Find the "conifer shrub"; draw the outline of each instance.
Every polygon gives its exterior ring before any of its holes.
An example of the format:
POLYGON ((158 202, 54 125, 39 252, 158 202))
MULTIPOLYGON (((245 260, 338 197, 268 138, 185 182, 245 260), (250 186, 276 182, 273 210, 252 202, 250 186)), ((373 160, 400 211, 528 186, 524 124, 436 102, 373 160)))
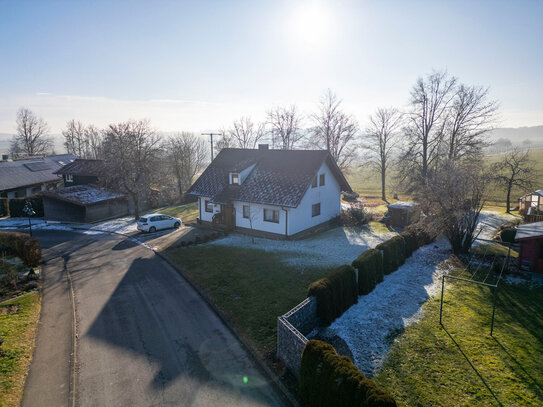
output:
POLYGON ((362 295, 370 293, 375 287, 379 283, 383 281, 383 256, 380 250, 370 249, 364 252, 356 259, 352 263, 353 267, 357 269, 358 273, 358 292, 362 295))
POLYGON ((27 217, 27 214, 23 212, 26 201, 30 202, 35 213, 34 217, 44 217, 43 201, 42 197, 38 195, 39 196, 35 196, 23 198, 15 198, 9 199, 10 217, 27 217))
POLYGON ((331 406, 344 407, 364 407, 371 406, 388 407, 397 406, 392 396, 370 379, 365 377, 357 368, 348 357, 338 355, 333 346, 327 343, 316 340, 309 340, 302 353, 299 387, 300 397, 305 405, 313 407, 326 407, 331 406))
POLYGON ((514 228, 506 228, 500 231, 500 235, 501 241, 508 243, 514 243, 517 231, 516 228, 512 227, 514 228))
POLYGON ((376 246, 376 249, 383 252, 383 266, 384 274, 389 274, 393 272, 400 266, 405 263, 406 255, 406 245, 404 239, 400 236, 395 236, 390 239, 376 246))
POLYGON ((328 325, 332 322, 344 312, 353 304, 358 303, 358 289, 356 281, 356 270, 351 266, 346 265, 338 268, 329 276, 316 281, 311 284, 308 291, 308 296, 315 296, 317 301, 317 314, 320 320, 323 325, 328 325))

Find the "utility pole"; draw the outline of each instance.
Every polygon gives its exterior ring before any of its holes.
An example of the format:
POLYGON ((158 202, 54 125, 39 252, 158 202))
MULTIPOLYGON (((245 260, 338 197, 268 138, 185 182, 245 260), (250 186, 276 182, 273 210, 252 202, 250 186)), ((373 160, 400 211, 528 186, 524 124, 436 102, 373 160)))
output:
POLYGON ((210 136, 211 152, 211 160, 212 162, 214 158, 213 147, 213 137, 214 135, 218 135, 219 136, 223 134, 221 133, 216 133, 210 132, 208 133, 200 133, 203 135, 208 135, 210 136))

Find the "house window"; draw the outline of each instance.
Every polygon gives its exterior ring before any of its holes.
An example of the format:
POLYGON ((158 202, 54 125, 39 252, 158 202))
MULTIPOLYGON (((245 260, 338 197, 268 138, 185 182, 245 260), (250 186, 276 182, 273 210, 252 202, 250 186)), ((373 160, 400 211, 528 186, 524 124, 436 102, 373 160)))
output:
POLYGON ((232 176, 232 184, 235 185, 239 185, 239 174, 237 173, 232 173, 231 178, 232 176))
POLYGON ((279 210, 265 209, 264 210, 264 221, 268 222, 279 223, 279 210))
POLYGON ((249 219, 250 215, 250 206, 247 205, 243 205, 243 218, 249 219))
POLYGON ((73 175, 71 174, 66 174, 65 177, 65 181, 68 182, 73 182, 73 175))
POLYGON ((213 211, 213 206, 209 200, 205 200, 205 212, 207 212, 212 213, 213 211))
POLYGON ((317 181, 317 176, 315 176, 312 183, 312 188, 316 188, 318 185, 317 183, 318 179, 317 181))
POLYGON ((320 215, 320 203, 317 203, 312 205, 312 217, 314 217, 320 215))
POLYGON ((325 184, 325 174, 320 174, 320 179, 319 186, 324 186, 325 184))

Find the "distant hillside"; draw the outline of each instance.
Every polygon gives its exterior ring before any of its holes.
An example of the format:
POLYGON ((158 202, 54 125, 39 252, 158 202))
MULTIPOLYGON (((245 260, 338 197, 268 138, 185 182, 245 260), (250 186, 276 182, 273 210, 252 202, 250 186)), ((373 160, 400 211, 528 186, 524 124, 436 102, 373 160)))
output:
POLYGON ((540 126, 525 127, 515 128, 498 128, 494 130, 490 133, 490 137, 494 140, 502 138, 509 139, 512 143, 517 144, 522 144, 525 140, 529 140, 533 143, 543 143, 543 125, 540 126))

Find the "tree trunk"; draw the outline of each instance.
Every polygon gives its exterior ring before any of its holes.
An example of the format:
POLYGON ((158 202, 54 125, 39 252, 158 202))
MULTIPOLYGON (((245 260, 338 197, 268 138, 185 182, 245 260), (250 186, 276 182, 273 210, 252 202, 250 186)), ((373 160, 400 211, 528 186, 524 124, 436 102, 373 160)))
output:
POLYGON ((382 193, 382 200, 388 203, 387 199, 386 198, 386 170, 384 169, 382 169, 381 174, 382 193))
POLYGON ((133 201, 134 205, 134 212, 135 220, 138 220, 139 218, 140 213, 139 212, 139 200, 138 195, 133 193, 132 196, 133 201))
POLYGON ((507 190, 506 210, 506 213, 510 213, 510 198, 512 187, 511 183, 509 183, 507 190))

